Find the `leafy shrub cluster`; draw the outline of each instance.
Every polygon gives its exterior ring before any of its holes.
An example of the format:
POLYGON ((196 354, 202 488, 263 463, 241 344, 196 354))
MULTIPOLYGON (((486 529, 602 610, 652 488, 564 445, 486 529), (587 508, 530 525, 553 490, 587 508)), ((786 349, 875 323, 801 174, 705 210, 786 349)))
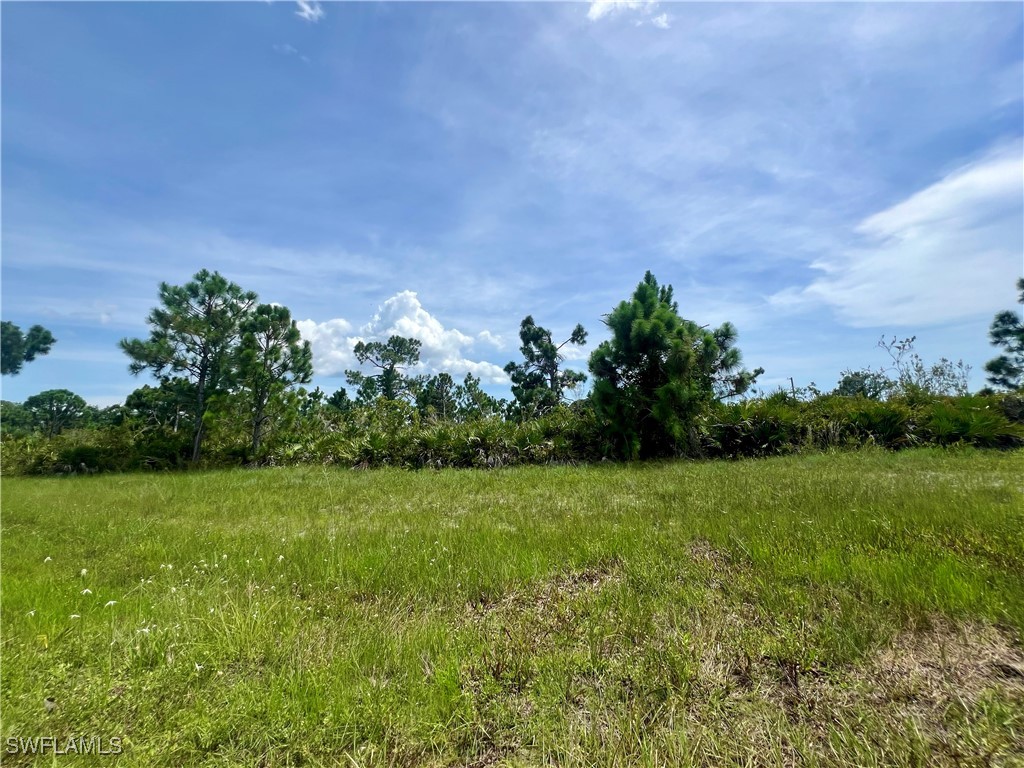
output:
POLYGON ((929 444, 949 445, 960 443, 982 447, 1007 448, 1024 445, 1024 396, 1004 395, 924 398, 919 395, 882 401, 861 397, 826 395, 810 401, 801 401, 782 392, 768 398, 715 406, 699 422, 699 453, 704 456, 731 457, 768 456, 808 449, 824 450, 872 445, 893 449, 929 444))
MULTIPOLYGON (((315 408, 287 428, 271 434, 260 458, 260 464, 317 464, 349 467, 460 468, 492 468, 526 464, 594 462, 618 456, 598 413, 587 401, 556 408, 541 417, 521 422, 505 421, 496 417, 462 423, 425 419, 409 403, 381 399, 372 407, 355 408, 344 413, 330 407, 315 408)), ((1024 446, 1024 396, 1018 394, 878 400, 830 395, 804 401, 781 392, 763 398, 731 403, 714 402, 694 421, 688 440, 679 446, 675 455, 693 458, 734 458, 772 456, 810 450, 848 449, 871 444, 892 449, 931 444, 1008 448, 1024 446)), ((164 427, 126 423, 111 427, 69 430, 53 437, 36 434, 3 437, 2 464, 4 474, 61 474, 184 468, 189 465, 190 435, 164 427)), ((247 434, 227 422, 211 425, 205 467, 249 465, 247 434)))

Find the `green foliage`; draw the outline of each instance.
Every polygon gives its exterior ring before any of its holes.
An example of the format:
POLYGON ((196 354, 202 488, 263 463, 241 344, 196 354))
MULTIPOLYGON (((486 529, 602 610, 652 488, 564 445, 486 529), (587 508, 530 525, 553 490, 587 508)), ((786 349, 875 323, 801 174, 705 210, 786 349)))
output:
POLYGON ((900 448, 910 446, 919 441, 916 432, 917 423, 914 410, 904 402, 897 401, 879 402, 869 399, 863 399, 855 405, 849 414, 849 420, 862 440, 866 439, 888 448, 900 448))
POLYGON ((456 419, 458 404, 456 386, 450 374, 446 373, 441 373, 432 377, 426 378, 420 386, 415 398, 416 406, 422 418, 429 421, 448 421, 456 419))
POLYGON ((735 346, 736 330, 729 322, 712 332, 680 317, 671 286, 660 286, 649 270, 629 301, 622 301, 605 319, 613 338, 599 345, 590 358, 590 370, 594 377, 593 399, 598 413, 607 425, 608 434, 618 454, 630 459, 681 453, 691 441, 691 431, 696 419, 716 397, 721 398, 743 393, 762 371, 748 372, 740 369, 741 355, 735 346))
MULTIPOLYGON (((261 446, 260 463, 274 465, 307 463, 353 467, 391 466, 409 468, 478 467, 491 468, 527 464, 595 462, 615 453, 617 447, 600 412, 589 399, 557 408, 542 417, 526 421, 503 421, 500 417, 439 419, 402 400, 380 398, 370 405, 354 405, 344 412, 325 403, 321 392, 298 389, 283 393, 280 415, 261 446)), ((780 390, 765 398, 712 403, 695 420, 678 453, 695 458, 739 458, 875 446, 894 450, 929 444, 1008 448, 1024 445, 1024 397, 1010 394, 959 398, 891 398, 887 400, 828 395, 805 401, 780 390)), ((97 469, 171 468, 182 465, 189 452, 181 450, 190 440, 187 430, 175 432, 171 426, 129 417, 123 425, 73 431, 74 439, 4 428, 5 452, 31 458, 5 462, 4 473, 63 471, 76 465, 63 452, 67 444, 108 440, 104 435, 116 434, 120 458, 107 454, 97 469)), ((210 467, 236 465, 253 461, 245 400, 223 395, 214 398, 205 421, 208 434, 203 464, 210 467)))
POLYGON ((74 474, 90 474, 98 472, 180 468, 185 466, 189 455, 190 439, 187 433, 176 434, 161 428, 140 429, 126 424, 102 429, 71 429, 52 437, 37 433, 19 438, 9 438, 5 435, 3 442, 3 471, 5 475, 74 474))
POLYGON ((143 426, 166 428, 174 432, 178 432, 182 424, 187 424, 195 418, 194 408, 197 401, 195 385, 187 379, 180 377, 165 379, 156 388, 146 384, 129 394, 124 405, 128 418, 143 426))
POLYGON ((258 462, 263 436, 270 425, 288 411, 285 393, 290 386, 310 382, 313 372, 310 342, 302 342, 299 331, 287 308, 279 305, 261 304, 240 320, 241 341, 237 353, 237 380, 251 430, 251 459, 258 462))
POLYGON ((731 458, 776 455, 793 452, 799 448, 801 431, 799 404, 788 400, 785 396, 777 397, 773 396, 765 400, 719 404, 714 410, 705 439, 703 452, 731 458))
POLYGON ((0 372, 4 375, 17 375, 25 362, 31 362, 38 356, 47 354, 56 340, 50 331, 40 325, 35 325, 30 328, 27 334, 23 334, 19 326, 9 321, 3 321, 0 325, 0 372))
POLYGON ((363 404, 371 403, 378 397, 383 397, 388 400, 414 396, 416 385, 416 379, 403 375, 402 371, 418 363, 422 343, 416 339, 392 335, 387 342, 358 342, 353 349, 359 364, 368 364, 380 371, 375 376, 352 370, 345 372, 347 382, 352 386, 357 388, 357 401, 363 404))
POLYGON ((341 387, 336 391, 326 400, 326 404, 331 407, 342 413, 348 413, 353 407, 353 402, 349 397, 347 390, 343 387, 341 387))
POLYGON ((559 369, 564 359, 561 351, 568 343, 578 347, 585 345, 587 333, 581 324, 577 324, 569 338, 557 345, 553 342, 551 331, 536 324, 532 316, 528 315, 522 320, 519 335, 522 343, 520 350, 524 359, 522 363, 509 362, 504 369, 511 379, 512 391, 516 405, 516 415, 520 420, 545 414, 563 402, 565 389, 574 390, 585 381, 586 377, 582 372, 559 369))
POLYGON ((484 391, 481 386, 481 381, 479 377, 475 377, 468 372, 463 382, 456 387, 455 394, 457 406, 457 417, 459 421, 467 422, 499 417, 506 409, 506 400, 495 398, 484 391))
POLYGON ((195 387, 192 460, 197 462, 201 454, 203 423, 210 397, 231 384, 234 345, 238 341, 240 321, 256 302, 256 294, 242 289, 219 274, 203 269, 182 287, 161 283, 159 289, 160 305, 152 310, 146 320, 151 329, 149 339, 122 339, 120 347, 131 360, 129 370, 136 375, 148 370, 164 383, 184 374, 195 387))
POLYGON ((23 436, 32 432, 35 428, 33 415, 23 404, 4 400, 0 402, 0 433, 7 436, 23 436))
MULTIPOLYGON (((985 368, 988 374, 987 380, 995 386, 1010 390, 1024 390, 1024 323, 1018 313, 1011 311, 1003 311, 996 315, 990 329, 990 338, 992 345, 1004 348, 1002 354, 986 363, 985 368)), ((1024 304, 1024 277, 1017 280, 1017 288, 1019 292, 1019 303, 1024 304)))
POLYGON ((29 413, 34 426, 50 437, 60 434, 64 430, 78 425, 86 412, 87 404, 83 398, 66 389, 44 391, 27 399, 24 404, 24 408, 29 413))
POLYGON ((915 336, 899 340, 895 336, 887 342, 884 336, 878 341, 878 347, 886 351, 893 363, 889 370, 896 374, 890 389, 907 398, 925 399, 935 396, 964 396, 968 394, 970 367, 961 360, 954 362, 944 357, 935 363, 927 364, 914 350, 915 336))
POLYGON ((892 390, 894 383, 883 373, 867 369, 859 371, 845 370, 833 394, 846 397, 862 397, 874 400, 882 400, 888 392, 892 390))
POLYGON ((932 440, 940 444, 963 443, 985 447, 1009 447, 1024 444, 1024 426, 1011 422, 1004 412, 990 398, 978 397, 967 397, 940 401, 933 404, 927 414, 924 425, 932 440))

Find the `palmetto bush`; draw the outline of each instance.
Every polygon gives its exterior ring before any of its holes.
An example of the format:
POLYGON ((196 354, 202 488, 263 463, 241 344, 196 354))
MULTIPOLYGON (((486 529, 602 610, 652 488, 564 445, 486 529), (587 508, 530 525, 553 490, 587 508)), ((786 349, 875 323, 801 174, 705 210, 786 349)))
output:
POLYGON ((1011 421, 995 400, 984 397, 946 398, 931 405, 924 421, 924 426, 930 440, 940 444, 963 443, 985 447, 1008 447, 1024 445, 1024 426, 1011 421))
POLYGON ((882 402, 857 397, 856 402, 851 409, 848 416, 849 423, 857 430, 858 435, 862 441, 869 441, 890 448, 898 448, 910 446, 917 442, 915 413, 912 407, 903 402, 895 400, 882 402))
POLYGON ((708 416, 698 422, 701 435, 702 453, 733 458, 775 455, 793 452, 804 444, 807 430, 804 423, 803 404, 782 392, 777 392, 764 399, 744 401, 713 406, 708 416))
MULTIPOLYGON (((471 422, 422 421, 415 409, 403 402, 381 401, 346 413, 318 411, 268 434, 260 464, 318 464, 344 467, 465 468, 495 468, 526 464, 594 462, 617 454, 599 417, 585 402, 557 408, 540 418, 515 423, 495 417, 471 422)), ((680 455, 696 458, 736 458, 778 455, 808 450, 847 449, 869 444, 894 449, 926 444, 964 444, 1005 449, 1024 445, 1024 399, 1017 395, 875 400, 829 394, 806 402, 781 391, 765 398, 729 403, 713 403, 695 421, 688 441, 679 448, 680 455)), ((181 468, 189 466, 189 435, 160 428, 141 428, 124 425, 102 429, 73 430, 49 439, 37 434, 2 438, 3 474, 35 474, 181 468)), ((203 466, 229 466, 248 463, 246 432, 212 424, 203 466)))

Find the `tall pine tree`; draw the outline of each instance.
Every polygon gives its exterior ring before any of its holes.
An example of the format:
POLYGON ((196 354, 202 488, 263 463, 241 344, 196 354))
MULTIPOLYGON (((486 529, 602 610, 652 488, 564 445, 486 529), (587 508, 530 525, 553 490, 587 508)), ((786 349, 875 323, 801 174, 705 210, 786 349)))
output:
POLYGON ((210 395, 228 386, 230 382, 233 351, 239 337, 241 319, 250 311, 257 299, 256 294, 242 289, 219 274, 203 269, 182 287, 161 283, 159 289, 160 305, 152 310, 146 320, 151 329, 149 339, 122 339, 120 346, 130 359, 129 370, 136 375, 149 369, 162 383, 183 375, 194 385, 192 461, 199 461, 203 436, 203 420, 207 412, 210 395))

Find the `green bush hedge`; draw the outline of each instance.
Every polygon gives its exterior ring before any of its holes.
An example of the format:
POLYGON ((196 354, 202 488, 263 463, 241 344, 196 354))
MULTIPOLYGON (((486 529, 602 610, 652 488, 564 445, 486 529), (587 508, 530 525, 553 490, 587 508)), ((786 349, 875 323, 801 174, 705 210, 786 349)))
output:
MULTIPOLYGON (((613 441, 586 401, 557 409, 544 417, 519 423, 492 419, 466 423, 421 420, 417 410, 402 402, 384 402, 346 414, 327 410, 299 419, 287 428, 268 434, 261 464, 318 464, 354 467, 395 466, 409 468, 476 467, 487 468, 526 464, 591 462, 614 457, 613 441)), ((895 449, 926 444, 961 444, 997 448, 1024 447, 1024 395, 1007 395, 877 400, 829 395, 805 402, 781 392, 761 399, 715 404, 694 422, 688 443, 678 453, 695 458, 735 458, 777 455, 809 450, 848 449, 870 444, 895 449)), ((2 470, 4 474, 48 474, 185 468, 191 443, 188 433, 126 426, 69 431, 52 438, 35 435, 2 438, 2 470)), ((209 429, 203 466, 230 466, 248 463, 246 435, 213 425, 209 429)))

